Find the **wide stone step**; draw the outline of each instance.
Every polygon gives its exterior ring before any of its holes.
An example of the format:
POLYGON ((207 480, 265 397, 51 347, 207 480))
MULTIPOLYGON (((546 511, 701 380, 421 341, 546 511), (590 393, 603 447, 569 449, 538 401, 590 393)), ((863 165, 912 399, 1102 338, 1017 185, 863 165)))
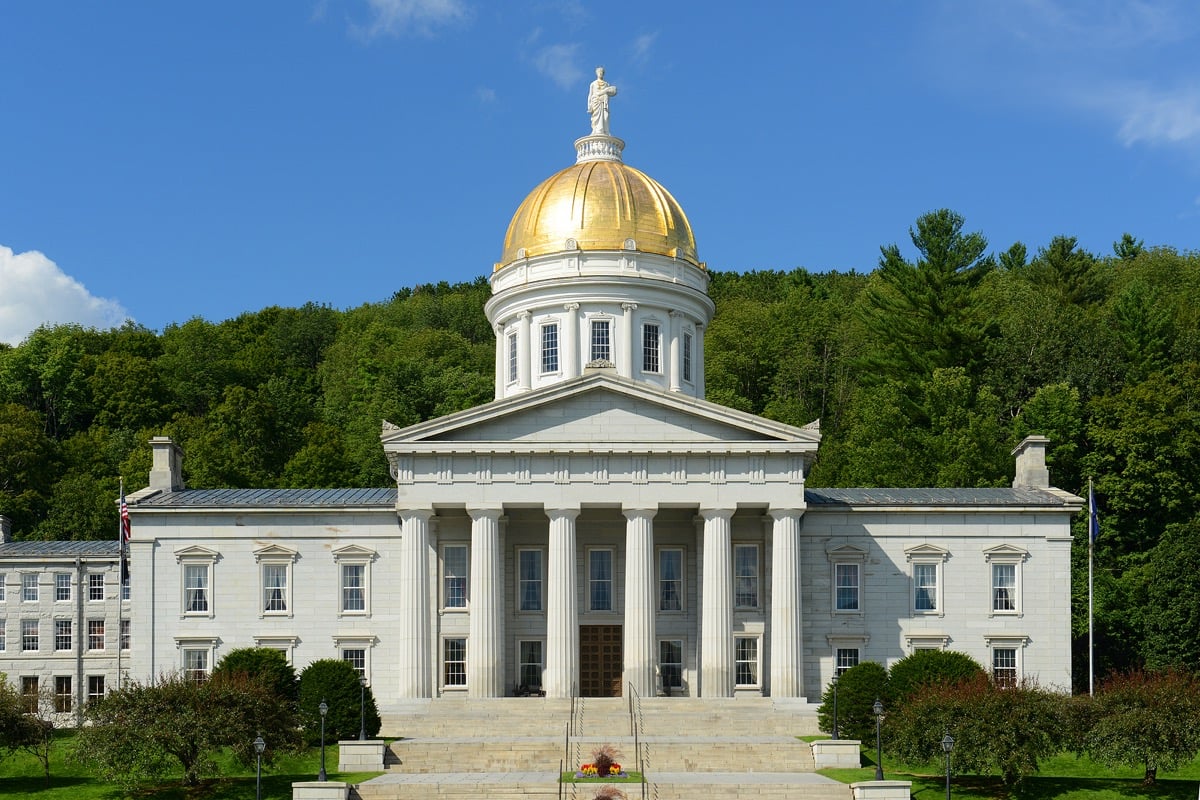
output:
MULTIPOLYGON (((852 800, 849 786, 816 776, 798 778, 792 775, 775 773, 750 776, 730 773, 706 773, 708 774, 664 775, 662 780, 650 779, 645 788, 645 797, 660 800, 694 800, 698 797, 716 800, 852 800)), ((560 786, 549 775, 540 780, 524 776, 511 780, 495 776, 484 776, 458 773, 421 776, 386 776, 358 785, 357 794, 363 800, 419 800, 423 798, 486 798, 559 797, 560 786)), ((574 800, 586 800, 594 795, 596 784, 567 784, 562 786, 562 797, 574 800)), ((619 784, 631 800, 639 800, 643 796, 640 784, 619 784)))

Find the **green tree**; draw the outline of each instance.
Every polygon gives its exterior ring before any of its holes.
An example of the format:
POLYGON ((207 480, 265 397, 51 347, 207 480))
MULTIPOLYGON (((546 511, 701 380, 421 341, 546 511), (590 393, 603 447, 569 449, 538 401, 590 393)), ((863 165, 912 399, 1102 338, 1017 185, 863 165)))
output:
POLYGON ((966 654, 950 650, 917 650, 892 665, 888 671, 889 695, 893 703, 902 705, 919 690, 928 686, 943 686, 976 679, 986 674, 984 668, 974 659, 966 654))
POLYGON ((223 656, 212 671, 212 679, 234 678, 259 683, 273 693, 279 700, 295 704, 298 698, 298 676, 282 651, 270 648, 254 647, 233 649, 223 656))
POLYGON ((369 686, 363 694, 358 671, 346 661, 335 659, 325 659, 312 662, 300 674, 299 710, 307 741, 315 744, 319 739, 321 724, 318 708, 323 701, 328 709, 325 721, 326 742, 357 738, 360 731, 360 697, 365 701, 365 731, 370 738, 378 733, 381 723, 374 697, 369 686))
POLYGON ((0 672, 0 758, 15 751, 24 751, 34 756, 42 766, 45 779, 50 782, 50 757, 54 740, 53 697, 45 690, 38 695, 34 710, 30 711, 29 698, 22 695, 9 682, 5 673, 0 672))
MULTIPOLYGON (((865 740, 874 736, 876 722, 873 707, 876 700, 888 698, 887 670, 878 662, 864 661, 849 669, 840 676, 837 687, 839 735, 843 738, 865 740)), ((818 723, 821 731, 833 732, 833 687, 831 683, 823 691, 821 704, 818 709, 818 723)))
POLYGON ((1195 671, 1200 667, 1200 585, 1195 578, 1200 572, 1200 514, 1187 522, 1167 526, 1158 544, 1148 552, 1145 564, 1131 579, 1141 584, 1141 592, 1146 599, 1141 617, 1143 621, 1141 647, 1142 662, 1151 670, 1171 668, 1195 671))
POLYGON ((31 532, 37 522, 46 512, 49 502, 49 490, 59 473, 59 448, 57 443, 44 432, 43 421, 38 414, 15 403, 0 403, 0 512, 13 520, 14 531, 19 535, 31 532))

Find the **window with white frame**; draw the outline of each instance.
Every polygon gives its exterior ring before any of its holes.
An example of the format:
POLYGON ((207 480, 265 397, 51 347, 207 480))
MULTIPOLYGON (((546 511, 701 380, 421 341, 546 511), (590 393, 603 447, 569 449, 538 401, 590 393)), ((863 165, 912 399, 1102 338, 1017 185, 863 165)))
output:
POLYGON ((71 676, 55 676, 54 689, 54 711, 60 713, 66 713, 72 710, 73 703, 72 680, 71 676))
POLYGON ((642 371, 649 373, 661 373, 661 329, 658 323, 645 323, 642 329, 643 351, 642 371))
POLYGON ((835 578, 835 610, 839 612, 857 612, 861 611, 860 594, 860 582, 861 572, 859 563, 843 563, 834 564, 835 578))
POLYGON ((341 649, 341 658, 348 663, 354 668, 361 678, 366 676, 366 649, 361 647, 350 647, 341 649))
POLYGON ((120 620, 119 647, 121 651, 129 651, 131 647, 131 620, 125 619, 120 620))
POLYGON ((735 664, 735 686, 742 687, 755 687, 759 685, 759 637, 734 636, 735 664))
POLYGON ((853 667, 858 665, 860 657, 860 650, 856 647, 836 647, 834 654, 836 675, 840 676, 853 667))
POLYGON ((39 678, 36 676, 22 676, 21 681, 22 706, 25 713, 32 714, 38 713, 40 704, 39 678))
POLYGON ((103 697, 105 693, 105 676, 101 675, 89 675, 87 678, 87 700, 89 703, 103 697))
POLYGON ((529 690, 537 690, 541 688, 544 668, 544 643, 540 640, 520 640, 518 644, 519 656, 519 684, 529 690))
POLYGON ((6 602, 6 574, 0 571, 0 602, 6 602))
POLYGON ((1012 563, 993 563, 991 567, 992 581, 992 612, 1013 612, 1017 611, 1016 598, 1016 581, 1017 565, 1012 563))
POLYGON ((589 568, 589 611, 613 611, 613 551, 608 549, 593 549, 588 552, 589 568))
POLYGON ((445 687, 465 687, 467 683, 466 662, 466 655, 467 639, 460 637, 448 637, 443 640, 443 678, 445 687))
POLYGON ((516 383, 519 378, 519 340, 517 332, 510 332, 507 336, 508 383, 516 383))
POLYGON ((105 600, 105 575, 102 573, 90 573, 88 576, 88 598, 89 602, 99 602, 105 600))
POLYGON ((35 619, 23 619, 21 622, 21 648, 22 652, 37 652, 40 648, 39 621, 35 619))
POLYGON ((55 573, 55 602, 69 602, 72 598, 72 577, 70 573, 55 573))
POLYGON ((518 610, 523 611, 530 611, 539 612, 543 610, 543 551, 539 549, 519 549, 518 554, 518 610))
POLYGON ((443 606, 448 609, 467 609, 468 595, 468 547, 464 544, 448 544, 443 547, 443 606))
POLYGON ((693 382, 693 337, 691 331, 684 331, 682 337, 681 359, 682 361, 681 367, 682 379, 686 382, 693 382))
POLYGON ((123 601, 129 601, 131 596, 130 593, 130 579, 127 573, 120 581, 120 599, 123 601))
POLYGON ((210 610, 209 597, 209 584, 210 564, 184 564, 184 613, 209 615, 210 610))
POLYGON ((590 352, 590 361, 596 361, 600 360, 612 362, 611 343, 611 321, 606 319, 595 319, 591 321, 590 352))
POLYGON ((105 622, 102 618, 98 620, 95 619, 87 621, 88 632, 87 645, 89 651, 102 651, 106 648, 105 635, 105 622))
POLYGON ((541 326, 541 373, 557 373, 559 369, 559 340, 558 333, 559 329, 557 323, 548 323, 541 326))
POLYGON ((683 639, 664 639, 659 641, 659 669, 663 692, 669 694, 674 690, 681 690, 683 686, 683 639))
POLYGON ((339 589, 339 607, 341 615, 362 616, 369 616, 371 607, 370 566, 376 555, 375 551, 354 544, 341 547, 333 552, 338 571, 339 589))
POLYGON ((371 652, 378 640, 373 636, 352 635, 348 636, 335 636, 333 640, 336 653, 340 659, 350 663, 359 673, 361 677, 365 677, 370 684, 371 668, 371 652))
POLYGON ((734 604, 736 608, 751 609, 759 607, 759 549, 757 544, 735 544, 733 548, 734 554, 734 604))
POLYGON ((55 631, 54 638, 56 651, 69 651, 73 649, 73 625, 72 620, 55 620, 55 631))
POLYGON ((0 617, 0 653, 7 652, 6 631, 6 620, 0 617))
POLYGON ((282 653, 289 664, 293 664, 293 654, 299 638, 295 636, 286 636, 267 635, 263 636, 254 636, 255 647, 267 649, 272 649, 277 650, 282 653))
POLYGON ((914 603, 914 610, 920 613, 936 612, 940 605, 938 601, 939 591, 939 583, 938 579, 939 563, 913 563, 914 603))
POLYGON ((992 667, 993 677, 997 685, 1005 687, 1011 687, 1016 685, 1018 681, 1017 648, 1013 647, 997 647, 992 649, 992 667))
POLYGON ((659 552, 659 611, 681 611, 683 607, 683 550, 679 548, 662 548, 659 552))
POLYGON ((24 573, 22 576, 22 602, 38 602, 39 598, 39 575, 36 573, 24 573))
POLYGON ((263 595, 263 611, 267 614, 287 613, 289 607, 288 598, 288 564, 264 563, 262 567, 263 595))
POLYGON ((186 678, 198 683, 207 679, 209 671, 209 652, 208 648, 192 647, 184 647, 182 651, 182 668, 186 678))

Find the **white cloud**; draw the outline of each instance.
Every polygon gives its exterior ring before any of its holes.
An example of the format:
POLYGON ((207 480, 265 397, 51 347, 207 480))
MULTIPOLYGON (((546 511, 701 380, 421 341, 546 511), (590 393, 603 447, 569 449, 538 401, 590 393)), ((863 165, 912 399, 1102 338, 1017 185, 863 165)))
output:
POLYGON ((65 273, 42 253, 35 251, 18 253, 0 244, 0 341, 15 345, 22 341, 29 333, 42 324, 75 323, 90 327, 107 328, 121 325, 128 317, 126 310, 117 302, 93 296, 82 284, 65 273))
POLYGON ((1161 90, 1148 87, 1132 87, 1124 90, 1115 90, 1108 94, 1109 110, 1122 121, 1117 136, 1126 147, 1142 142, 1153 144, 1185 144, 1193 142, 1200 144, 1200 89, 1161 90))
POLYGON ((555 44, 543 48, 534 55, 533 62, 538 71, 552 80, 560 87, 568 89, 581 84, 585 72, 577 65, 577 56, 580 46, 577 42, 572 44, 555 44))
POLYGON ((497 99, 497 95, 495 90, 489 87, 478 87, 475 92, 477 100, 483 105, 490 105, 495 103, 497 99))
POLYGON ((409 33, 431 35, 435 27, 463 20, 468 17, 468 10, 462 0, 366 0, 370 10, 371 20, 366 26, 352 25, 352 30, 367 39, 385 35, 394 36, 409 33))
POLYGON ((644 66, 649 60, 653 44, 654 44, 658 34, 656 33, 642 34, 635 38, 632 45, 632 62, 640 66, 644 66))

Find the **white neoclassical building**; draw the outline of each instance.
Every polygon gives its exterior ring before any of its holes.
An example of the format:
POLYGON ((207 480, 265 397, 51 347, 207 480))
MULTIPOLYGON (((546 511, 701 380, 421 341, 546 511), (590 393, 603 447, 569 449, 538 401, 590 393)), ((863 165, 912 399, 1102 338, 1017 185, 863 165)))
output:
POLYGON ((141 678, 177 668, 201 675, 232 648, 256 645, 283 649, 298 668, 319 658, 344 658, 367 674, 381 708, 455 692, 483 698, 541 691, 552 697, 623 695, 816 697, 832 675, 865 659, 890 663, 919 648, 949 648, 971 654, 1005 680, 1036 675, 1044 685, 1070 687, 1070 520, 1083 501, 1049 485, 1044 438, 1030 436, 1017 449, 1012 489, 822 489, 805 486, 821 438, 817 424, 797 428, 704 401, 704 331, 714 311, 692 229, 680 205, 658 182, 622 162, 623 141, 601 132, 578 139, 576 163, 540 183, 519 206, 509 226, 485 311, 496 333, 494 402, 401 429, 384 422, 381 440, 396 484, 385 489, 305 490, 186 489, 179 447, 157 438, 149 487, 131 497, 131 674, 141 678))

